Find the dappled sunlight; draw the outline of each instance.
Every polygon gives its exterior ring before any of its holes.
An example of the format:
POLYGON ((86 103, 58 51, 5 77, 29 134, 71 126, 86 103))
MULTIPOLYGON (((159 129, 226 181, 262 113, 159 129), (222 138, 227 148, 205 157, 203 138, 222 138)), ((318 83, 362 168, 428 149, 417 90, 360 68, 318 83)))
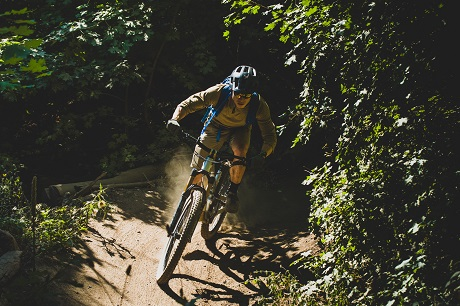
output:
POLYGON ((107 198, 117 210, 123 220, 134 219, 139 219, 148 224, 162 224, 162 213, 168 204, 158 191, 156 191, 144 188, 118 188, 116 189, 109 189, 107 192, 107 198))

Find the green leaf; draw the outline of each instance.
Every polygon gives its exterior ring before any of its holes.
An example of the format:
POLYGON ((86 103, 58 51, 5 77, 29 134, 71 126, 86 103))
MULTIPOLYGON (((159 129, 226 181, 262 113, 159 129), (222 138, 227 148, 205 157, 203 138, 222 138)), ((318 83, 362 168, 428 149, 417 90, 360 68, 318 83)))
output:
POLYGON ((306 16, 310 16, 316 12, 317 12, 318 8, 316 5, 315 7, 311 8, 306 12, 306 16))
POLYGON ((273 23, 269 23, 264 29, 264 31, 269 31, 274 29, 276 25, 276 22, 271 22, 273 23))
POLYGON ((5 47, 3 52, 2 57, 3 59, 7 60, 14 57, 25 58, 30 52, 28 49, 24 48, 24 46, 17 44, 13 44, 15 45, 10 45, 5 47))
POLYGON ((24 44, 25 47, 31 49, 37 48, 43 41, 43 39, 30 39, 25 41, 24 44))
POLYGON ((4 82, 0 81, 0 91, 2 91, 14 88, 20 87, 21 86, 17 84, 13 84, 9 82, 4 82))
POLYGON ((409 258, 403 261, 398 265, 394 268, 397 270, 403 269, 405 267, 409 265, 412 259, 412 257, 409 258))
POLYGON ((21 9, 23 10, 13 10, 6 12, 2 14, 0 14, 0 16, 6 16, 15 15, 19 15, 24 14, 28 12, 28 9, 26 8, 21 9))
POLYGON ((15 65, 21 62, 24 59, 17 57, 11 57, 6 60, 4 60, 4 63, 7 64, 11 65, 15 65))
POLYGON ((46 64, 45 66, 45 61, 44 59, 34 60, 36 59, 31 59, 26 67, 21 67, 21 71, 29 71, 33 73, 41 72, 47 69, 46 64))
POLYGON ((23 25, 25 26, 20 26, 15 29, 14 32, 17 35, 23 36, 27 36, 31 35, 34 31, 29 28, 30 27, 23 25))
POLYGON ((29 24, 31 25, 36 24, 35 20, 23 19, 25 20, 21 19, 19 20, 15 20, 14 22, 18 24, 29 24))

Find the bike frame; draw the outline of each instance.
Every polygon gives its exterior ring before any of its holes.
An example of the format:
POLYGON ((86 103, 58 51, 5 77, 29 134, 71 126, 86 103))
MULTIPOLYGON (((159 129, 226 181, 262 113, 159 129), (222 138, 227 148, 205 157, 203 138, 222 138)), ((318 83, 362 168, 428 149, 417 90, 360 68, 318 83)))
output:
POLYGON ((246 160, 245 158, 236 156, 232 154, 225 154, 216 150, 208 148, 204 145, 196 138, 187 133, 183 132, 185 136, 194 140, 195 144, 199 146, 209 153, 207 157, 198 156, 204 160, 200 169, 194 168, 192 169, 187 183, 178 203, 170 225, 166 226, 168 237, 163 256, 160 260, 157 272, 157 283, 161 285, 167 283, 180 259, 186 246, 191 240, 196 227, 199 221, 202 221, 201 230, 201 236, 205 239, 210 239, 217 233, 227 213, 225 209, 226 199, 226 192, 230 180, 229 175, 229 169, 235 164, 234 159, 246 160), (200 182, 195 182, 197 176, 201 176, 200 182))
MULTIPOLYGON (((231 167, 229 163, 222 165, 221 161, 215 161, 218 157, 218 151, 213 149, 208 148, 203 144, 198 139, 187 133, 183 132, 185 136, 194 140, 200 147, 209 152, 208 156, 204 158, 201 169, 194 168, 192 169, 184 191, 179 200, 177 208, 170 225, 169 228, 174 228, 177 222, 186 199, 189 197, 191 190, 196 189, 202 190, 205 196, 202 200, 207 200, 203 209, 205 213, 209 208, 210 202, 217 196, 218 200, 223 202, 226 200, 213 193, 215 187, 219 180, 222 173, 222 166, 231 167), (196 176, 202 175, 201 185, 196 184, 192 184, 196 176), (211 170, 214 163, 215 169, 214 173, 211 170)), ((223 208, 216 213, 221 213, 225 210, 223 208)), ((236 158, 242 158, 237 156, 232 156, 236 158)), ((173 234, 168 231, 168 235, 173 234)))

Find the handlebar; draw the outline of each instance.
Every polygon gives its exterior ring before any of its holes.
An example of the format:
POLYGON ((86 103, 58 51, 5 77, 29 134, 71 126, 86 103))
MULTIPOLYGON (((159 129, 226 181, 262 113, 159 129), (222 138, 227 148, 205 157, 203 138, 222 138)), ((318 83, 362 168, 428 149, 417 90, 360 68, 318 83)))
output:
POLYGON ((219 163, 224 160, 229 160, 238 159, 244 162, 249 159, 248 158, 235 155, 231 153, 223 151, 217 151, 208 147, 201 142, 200 139, 188 133, 183 130, 180 131, 184 138, 188 138, 194 141, 196 145, 197 145, 205 151, 210 154, 215 154, 215 159, 214 163, 219 163))

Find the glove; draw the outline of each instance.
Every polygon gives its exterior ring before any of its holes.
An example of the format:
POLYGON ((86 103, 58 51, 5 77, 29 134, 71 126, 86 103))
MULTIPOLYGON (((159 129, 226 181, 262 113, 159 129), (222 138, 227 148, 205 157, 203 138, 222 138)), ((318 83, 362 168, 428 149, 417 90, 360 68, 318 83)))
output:
POLYGON ((256 170, 260 170, 263 167, 266 155, 266 152, 261 152, 261 153, 252 158, 251 163, 251 167, 256 170))
POLYGON ((167 130, 171 132, 172 134, 177 135, 178 133, 181 129, 181 127, 178 121, 173 119, 169 119, 166 125, 167 130))

